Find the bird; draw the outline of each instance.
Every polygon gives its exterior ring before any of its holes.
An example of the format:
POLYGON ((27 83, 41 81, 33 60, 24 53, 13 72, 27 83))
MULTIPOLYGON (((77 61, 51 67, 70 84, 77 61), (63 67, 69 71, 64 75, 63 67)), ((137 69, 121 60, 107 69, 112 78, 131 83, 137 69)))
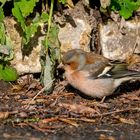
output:
POLYGON ((65 72, 64 73, 65 76, 67 81, 70 85, 84 94, 91 97, 96 98, 102 98, 113 94, 118 87, 123 83, 127 81, 140 79, 140 72, 127 69, 127 64, 122 62, 115 62, 110 60, 103 56, 102 55, 91 52, 86 52, 81 49, 72 49, 63 54, 62 61, 62 62, 59 67, 63 68, 65 72))

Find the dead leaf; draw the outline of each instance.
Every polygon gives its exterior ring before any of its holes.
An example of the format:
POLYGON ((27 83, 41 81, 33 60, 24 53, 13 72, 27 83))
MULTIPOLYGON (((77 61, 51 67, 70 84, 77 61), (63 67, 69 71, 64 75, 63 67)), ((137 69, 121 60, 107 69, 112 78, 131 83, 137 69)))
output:
POLYGON ((103 134, 100 134, 99 139, 97 140, 116 140, 115 137, 111 136, 107 136, 103 134))
POLYGON ((129 64, 128 67, 129 71, 130 70, 140 71, 140 58, 138 54, 132 54, 134 55, 129 55, 126 59, 126 63, 129 64))
POLYGON ((134 125, 135 123, 135 121, 131 119, 119 118, 119 120, 123 123, 134 125))
POLYGON ((11 91, 14 93, 12 93, 13 95, 17 93, 15 92, 18 92, 22 90, 23 89, 23 85, 12 85, 11 91))
POLYGON ((90 115, 91 116, 96 113, 99 114, 99 112, 98 112, 94 109, 90 107, 83 105, 76 104, 72 104, 60 103, 59 105, 60 107, 64 107, 65 108, 71 112, 73 112, 79 114, 90 115))
POLYGON ((70 8, 74 8, 74 5, 72 0, 67 0, 67 6, 70 8))
POLYGON ((21 118, 25 118, 29 116, 28 115, 26 112, 20 112, 19 115, 21 118))
POLYGON ((27 100, 21 100, 21 103, 25 105, 29 104, 29 103, 33 105, 37 103, 36 102, 35 100, 31 101, 30 99, 25 99, 27 100))
POLYGON ((99 138, 97 139, 100 140, 107 140, 107 136, 103 134, 100 134, 99 138))
POLYGON ((111 1, 109 0, 100 0, 101 6, 102 7, 105 9, 109 6, 110 6, 111 1))
POLYGON ((9 116, 9 112, 0 112, 0 119, 7 119, 9 116))
POLYGON ((41 120, 41 123, 46 123, 53 122, 58 120, 58 117, 54 117, 52 118, 48 118, 41 120))
POLYGON ((137 101, 140 101, 140 98, 135 94, 125 94, 123 95, 122 96, 122 97, 127 99, 130 100, 135 101, 133 100, 137 101))
POLYGON ((113 117, 117 119, 122 123, 134 125, 135 123, 135 121, 131 119, 126 119, 119 116, 115 116, 113 117))

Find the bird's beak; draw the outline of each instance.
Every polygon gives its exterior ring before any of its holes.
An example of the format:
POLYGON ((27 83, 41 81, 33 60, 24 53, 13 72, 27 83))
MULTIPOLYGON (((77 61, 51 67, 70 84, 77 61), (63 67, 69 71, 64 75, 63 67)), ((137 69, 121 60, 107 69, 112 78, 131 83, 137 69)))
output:
POLYGON ((57 67, 57 69, 64 69, 64 64, 61 62, 57 67))

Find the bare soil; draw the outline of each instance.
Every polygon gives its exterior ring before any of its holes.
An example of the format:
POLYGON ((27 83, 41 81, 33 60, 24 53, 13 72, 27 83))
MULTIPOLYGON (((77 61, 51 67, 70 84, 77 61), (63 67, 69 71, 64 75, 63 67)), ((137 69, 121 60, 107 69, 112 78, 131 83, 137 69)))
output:
MULTIPOLYGON (((81 93, 70 86, 66 84, 66 81, 56 80, 55 83, 54 89, 51 94, 47 95, 44 91, 39 93, 43 88, 40 84, 40 82, 33 78, 29 75, 20 78, 21 81, 16 83, 6 83, 0 80, 0 122, 1 120, 0 129, 0 140, 6 140, 4 139, 15 140, 140 140, 140 82, 131 83, 127 83, 121 86, 116 93, 116 94, 109 97, 106 97, 104 101, 100 99, 93 99, 86 97, 81 93)), ((91 44, 91 50, 99 52, 98 39, 97 27, 98 23, 103 22, 98 9, 92 9, 92 13, 91 18, 96 19, 95 26, 93 30, 91 44), (97 48, 93 47, 97 46, 97 48)), ((77 8, 79 8, 78 11, 80 11, 80 7, 78 4, 77 8)), ((80 12, 73 12, 72 14, 76 13, 80 12)), ((94 4, 99 2, 93 2, 94 4)))
POLYGON ((111 96, 106 98, 102 101, 98 99, 91 99, 87 97, 83 96, 84 95, 65 83, 67 82, 58 80, 55 85, 53 93, 48 95, 44 92, 36 96, 42 87, 38 81, 34 79, 29 76, 25 76, 21 83, 15 83, 9 84, 2 81, 0 83, 0 117, 1 121, 0 128, 0 139, 21 140, 86 140, 139 140, 140 138, 140 89, 139 91, 140 84, 139 82, 131 83, 127 83, 121 86, 116 95, 111 96))

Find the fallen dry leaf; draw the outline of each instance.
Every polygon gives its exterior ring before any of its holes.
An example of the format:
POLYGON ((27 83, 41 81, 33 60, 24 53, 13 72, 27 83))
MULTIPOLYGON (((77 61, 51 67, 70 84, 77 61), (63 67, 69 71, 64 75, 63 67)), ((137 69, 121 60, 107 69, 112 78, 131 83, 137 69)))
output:
POLYGON ((135 121, 131 119, 119 118, 120 122, 133 125, 135 124, 135 121))
POLYGON ((120 97, 122 97, 126 99, 134 101, 135 100, 136 101, 140 101, 140 98, 135 94, 125 94, 120 97))
POLYGON ((59 103, 60 108, 61 107, 64 107, 65 108, 71 112, 77 113, 78 114, 82 114, 91 116, 96 113, 99 114, 99 112, 92 108, 84 105, 74 104, 73 104, 59 103))
POLYGON ((140 71, 140 58, 138 54, 132 54, 134 55, 129 55, 126 59, 126 63, 128 63, 128 69, 133 70, 140 71))
POLYGON ((53 122, 58 120, 58 117, 52 117, 54 118, 49 118, 43 119, 42 118, 41 123, 46 123, 53 122))
POLYGON ((13 94, 18 94, 16 93, 20 91, 23 90, 24 86, 22 85, 13 85, 11 89, 11 90, 13 93, 11 94, 15 95, 13 94))
POLYGON ((67 6, 70 8, 74 8, 74 5, 72 0, 67 0, 67 6))
POLYGON ((135 121, 131 119, 126 119, 119 116, 115 116, 113 117, 117 119, 122 123, 134 125, 135 123, 135 121))
POLYGON ((107 136, 103 134, 100 134, 99 139, 97 140, 116 140, 115 137, 111 136, 107 136))
POLYGON ((36 104, 36 101, 35 100, 31 101, 30 99, 25 99, 27 100, 21 100, 21 104, 26 105, 30 103, 32 105, 36 104))
POLYGON ((9 116, 9 112, 0 112, 0 119, 7 119, 9 116))

